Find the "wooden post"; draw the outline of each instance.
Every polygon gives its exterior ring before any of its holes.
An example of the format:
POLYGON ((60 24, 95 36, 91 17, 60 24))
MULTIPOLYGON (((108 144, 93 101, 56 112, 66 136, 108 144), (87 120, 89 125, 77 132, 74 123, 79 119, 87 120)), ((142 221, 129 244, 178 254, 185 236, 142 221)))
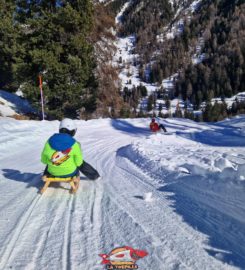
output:
POLYGON ((42 118, 43 121, 45 119, 44 110, 44 101, 43 96, 42 81, 42 77, 43 76, 39 75, 39 85, 41 96, 41 100, 42 112, 42 116, 43 120, 42 118))

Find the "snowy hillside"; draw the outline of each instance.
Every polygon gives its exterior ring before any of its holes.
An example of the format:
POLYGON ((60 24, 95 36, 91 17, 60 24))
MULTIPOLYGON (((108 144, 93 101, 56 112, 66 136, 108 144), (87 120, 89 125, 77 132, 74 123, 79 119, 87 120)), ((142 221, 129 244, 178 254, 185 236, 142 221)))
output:
POLYGON ((7 92, 7 91, 0 90, 0 115, 3 116, 11 116, 19 114, 32 113, 34 113, 35 112, 33 108, 31 106, 28 101, 15 94, 7 92))
POLYGON ((133 1, 127 0, 122 7, 115 20, 119 33, 116 45, 117 49, 114 59, 114 65, 118 68, 121 81, 121 89, 125 101, 130 103, 135 113, 141 116, 143 112, 147 115, 155 115, 167 117, 172 114, 180 117, 181 112, 185 117, 200 120, 203 116, 206 121, 214 121, 201 112, 210 110, 207 104, 210 100, 213 108, 216 100, 226 106, 219 119, 225 119, 227 115, 234 115, 245 112, 236 110, 239 102, 244 109, 243 96, 244 87, 240 75, 231 77, 233 73, 242 74, 244 56, 240 48, 241 36, 237 28, 237 37, 227 38, 233 32, 229 30, 239 26, 239 14, 238 9, 243 7, 242 2, 236 1, 213 1, 191 0, 186 1, 174 0, 169 0, 169 7, 166 2, 160 9, 156 6, 164 1, 133 1), (219 34, 225 23, 228 27, 227 36, 220 44, 215 41, 219 39, 219 34), (238 21, 233 27, 234 20, 228 21, 228 11, 233 12, 236 10, 237 15, 230 15, 230 19, 235 17, 238 21), (238 65, 232 64, 236 51, 237 47, 237 57, 241 60, 238 65), (223 43, 229 40, 236 40, 237 46, 233 44, 229 46, 223 43), (141 86, 146 89, 147 95, 140 92, 141 86), (223 73, 227 75, 227 80, 218 76, 223 73), (169 18, 165 12, 166 10, 173 12, 169 18), (223 56, 227 60, 223 64, 219 64, 223 56), (230 50, 221 50, 222 45, 230 50), (156 16, 162 12, 160 19, 156 16), (216 40, 213 35, 217 35, 216 40), (226 80, 230 83, 225 84, 226 80))
POLYGON ((107 254, 117 247, 126 246, 147 251, 149 255, 137 261, 139 269, 146 270, 185 269, 245 269, 245 157, 244 153, 245 141, 245 117, 240 117, 215 124, 199 124, 188 120, 170 119, 162 122, 168 130, 168 134, 151 134, 148 129, 149 119, 112 120, 108 119, 85 121, 76 121, 78 128, 76 137, 81 143, 85 160, 93 165, 102 174, 102 179, 94 182, 87 180, 82 174, 80 189, 76 195, 69 194, 67 184, 51 186, 43 195, 37 194, 42 184, 40 179, 44 167, 40 162, 40 153, 45 142, 58 128, 59 122, 18 121, 6 118, 0 118, 1 141, 0 170, 1 174, 0 183, 0 269, 48 269, 77 269, 92 270, 105 269, 98 254, 107 254))
MULTIPOLYGON (((136 39, 135 35, 131 35, 127 37, 118 37, 116 44, 117 52, 114 57, 114 66, 118 67, 120 71, 119 76, 121 80, 121 89, 122 91, 125 87, 131 89, 135 86, 136 87, 141 85, 146 87, 148 95, 156 95, 156 92, 162 87, 171 98, 174 86, 174 81, 178 75, 178 73, 173 74, 167 78, 163 79, 161 84, 157 83, 152 84, 152 83, 142 81, 139 77, 139 54, 134 53, 135 49, 136 39)), ((188 15, 189 21, 191 20, 191 15, 198 7, 200 3, 200 0, 196 1, 190 1, 189 6, 183 1, 169 1, 173 7, 175 4, 178 8, 172 22, 168 26, 164 27, 163 33, 156 38, 162 42, 170 38, 172 38, 183 33, 184 23, 183 17, 188 15), (182 18, 175 22, 178 17, 182 18)), ((176 110, 177 104, 184 108, 184 101, 177 99, 173 100, 171 108, 166 108, 165 101, 161 99, 157 99, 155 109, 149 113, 154 113, 158 115, 160 105, 162 108, 161 113, 165 114, 169 113, 173 114, 176 110)), ((120 27, 122 17, 125 11, 132 3, 132 1, 126 1, 120 12, 118 14, 115 19, 116 24, 120 27)), ((203 44, 203 39, 200 39, 194 56, 193 57, 193 62, 200 63, 203 59, 203 54, 200 54, 201 50, 200 44, 203 44)), ((142 110, 146 112, 147 108, 148 96, 139 102, 138 111, 142 110)), ((154 60, 146 65, 145 75, 148 80, 151 66, 154 60)), ((188 108, 189 111, 193 111, 193 106, 189 103, 188 108)), ((160 54, 156 50, 155 55, 160 54)))
MULTIPOLYGON (((147 106, 149 95, 157 96, 157 91, 161 88, 165 90, 171 98, 174 87, 174 81, 178 75, 178 72, 167 78, 163 79, 161 84, 145 82, 140 79, 139 74, 139 55, 134 52, 135 50, 136 38, 134 34, 127 37, 118 37, 115 45, 117 49, 117 51, 114 57, 114 66, 119 69, 119 77, 121 81, 121 90, 127 88, 132 90, 133 87, 142 86, 146 87, 148 96, 141 99, 138 105, 137 112, 142 111, 147 112, 147 106)), ((166 108, 165 100, 156 98, 156 107, 148 113, 158 115, 160 111, 163 114, 174 114, 178 106, 184 114, 185 102, 181 99, 172 99, 170 108, 166 108)), ((184 22, 182 18, 180 21, 175 22, 171 27, 169 26, 165 27, 164 33, 156 37, 163 42, 165 40, 171 38, 179 34, 182 34, 184 22)), ((176 1, 177 6, 180 6, 176 12, 175 19, 182 14, 193 13, 198 6, 199 1, 193 1, 189 6, 184 8, 183 3, 176 1)), ((131 5, 132 1, 126 1, 121 10, 115 18, 116 25, 120 27, 123 14, 127 8, 131 5)), ((200 50, 199 46, 193 61, 200 62, 200 50)), ((152 63, 148 63, 145 72, 146 78, 149 78, 150 70, 152 63)), ((188 104, 188 110, 193 112, 193 108, 192 104, 188 104)), ((198 110, 196 114, 201 113, 198 110)), ((169 2, 173 5, 172 1, 169 2)), ((204 103, 203 107, 205 107, 204 103)))

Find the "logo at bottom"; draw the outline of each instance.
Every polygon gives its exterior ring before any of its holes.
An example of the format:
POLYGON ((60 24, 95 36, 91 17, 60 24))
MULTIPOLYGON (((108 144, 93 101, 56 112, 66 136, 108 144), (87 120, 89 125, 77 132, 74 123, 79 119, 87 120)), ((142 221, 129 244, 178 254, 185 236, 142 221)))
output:
POLYGON ((101 263, 106 265, 106 269, 138 269, 138 264, 137 266, 136 261, 148 255, 147 251, 141 250, 137 250, 132 248, 128 246, 123 246, 125 247, 121 247, 113 249, 109 254, 102 254, 98 255, 103 258, 101 263))

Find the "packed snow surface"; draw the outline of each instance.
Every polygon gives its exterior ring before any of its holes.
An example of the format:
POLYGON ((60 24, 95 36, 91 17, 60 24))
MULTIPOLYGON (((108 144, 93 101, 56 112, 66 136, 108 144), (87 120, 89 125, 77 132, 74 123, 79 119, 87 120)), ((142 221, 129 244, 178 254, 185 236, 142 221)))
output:
POLYGON ((81 144, 85 160, 94 166, 102 176, 98 181, 90 181, 81 174, 81 185, 76 195, 72 195, 68 192, 69 184, 53 185, 42 195, 37 192, 43 184, 41 178, 44 165, 40 163, 40 154, 47 139, 58 130, 59 121, 18 121, 6 118, 0 118, 1 141, 0 168, 0 269, 18 269, 39 270, 75 269, 92 270, 105 269, 98 254, 109 254, 114 248, 125 246, 147 251, 149 255, 137 261, 140 270, 189 269, 245 269, 245 124, 245 117, 238 117, 215 124, 196 123, 189 120, 179 119, 160 120, 169 132, 153 134, 148 130, 149 119, 112 120, 108 119, 85 121, 76 121, 78 131, 75 137, 81 144))

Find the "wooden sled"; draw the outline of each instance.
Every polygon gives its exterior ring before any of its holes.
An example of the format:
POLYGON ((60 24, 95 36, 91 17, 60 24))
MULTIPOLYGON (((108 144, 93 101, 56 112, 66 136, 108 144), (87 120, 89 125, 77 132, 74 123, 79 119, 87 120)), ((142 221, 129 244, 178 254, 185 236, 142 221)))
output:
POLYGON ((41 194, 43 194, 46 190, 52 181, 53 182, 65 182, 70 183, 71 187, 70 192, 71 194, 75 194, 79 187, 80 179, 80 177, 78 176, 69 177, 65 178, 59 177, 55 177, 49 176, 51 177, 43 176, 42 179, 45 183, 45 184, 41 190, 40 191, 41 194))

